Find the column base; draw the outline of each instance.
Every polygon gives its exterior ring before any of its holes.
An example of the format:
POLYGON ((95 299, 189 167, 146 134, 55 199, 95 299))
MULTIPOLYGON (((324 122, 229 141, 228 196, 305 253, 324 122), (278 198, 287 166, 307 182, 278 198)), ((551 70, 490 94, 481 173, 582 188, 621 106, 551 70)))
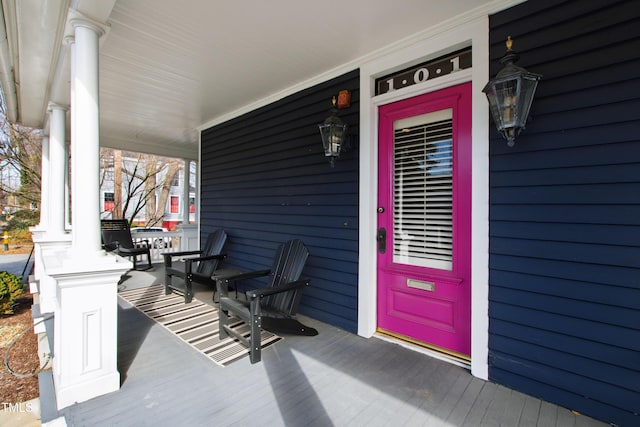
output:
POLYGON ((93 398, 119 390, 120 386, 120 373, 116 371, 99 376, 95 376, 89 380, 62 387, 59 385, 61 381, 60 376, 54 374, 54 379, 57 409, 60 410, 71 405, 89 400, 93 398))
POLYGON ((118 390, 120 385, 120 376, 117 370, 117 285, 122 275, 131 268, 132 263, 121 258, 104 255, 92 256, 83 255, 79 257, 73 250, 68 250, 64 257, 45 257, 46 273, 56 281, 56 307, 54 315, 53 374, 58 409, 118 390))

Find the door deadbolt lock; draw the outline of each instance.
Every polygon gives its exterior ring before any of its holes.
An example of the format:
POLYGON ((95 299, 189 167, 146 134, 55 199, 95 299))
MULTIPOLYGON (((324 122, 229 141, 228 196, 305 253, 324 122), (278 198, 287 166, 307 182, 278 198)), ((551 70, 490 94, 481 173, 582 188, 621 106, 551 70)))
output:
POLYGON ((384 227, 380 227, 378 231, 376 238, 376 239, 378 243, 378 249, 379 253, 384 254, 386 251, 386 230, 384 227))

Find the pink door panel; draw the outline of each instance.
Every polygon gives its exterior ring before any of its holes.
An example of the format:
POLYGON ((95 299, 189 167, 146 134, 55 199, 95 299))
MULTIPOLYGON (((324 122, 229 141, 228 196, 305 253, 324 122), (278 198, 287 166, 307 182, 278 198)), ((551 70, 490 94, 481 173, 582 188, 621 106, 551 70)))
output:
POLYGON ((470 267, 471 179, 471 84, 467 83, 380 107, 379 112, 379 145, 378 244, 378 328, 465 356, 470 355, 471 287, 470 267))

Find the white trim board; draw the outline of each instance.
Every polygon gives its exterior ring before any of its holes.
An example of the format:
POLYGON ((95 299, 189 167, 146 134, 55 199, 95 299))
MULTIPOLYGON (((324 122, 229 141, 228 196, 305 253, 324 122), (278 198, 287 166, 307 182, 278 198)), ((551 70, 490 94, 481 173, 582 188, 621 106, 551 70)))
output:
POLYGON ((378 180, 377 168, 378 154, 378 107, 394 101, 411 97, 468 81, 472 81, 472 137, 473 141, 472 164, 472 329, 471 371, 473 375, 484 379, 488 378, 488 176, 489 169, 488 151, 488 107, 485 96, 481 91, 489 78, 488 14, 471 19, 464 15, 458 24, 450 26, 440 33, 430 33, 428 37, 362 65, 360 79, 361 100, 360 121, 360 162, 359 239, 358 334, 365 337, 372 337, 376 329, 376 265, 368 260, 376 260, 377 189, 375 184, 378 180), (466 46, 472 46, 472 68, 379 96, 374 95, 374 78, 466 46))

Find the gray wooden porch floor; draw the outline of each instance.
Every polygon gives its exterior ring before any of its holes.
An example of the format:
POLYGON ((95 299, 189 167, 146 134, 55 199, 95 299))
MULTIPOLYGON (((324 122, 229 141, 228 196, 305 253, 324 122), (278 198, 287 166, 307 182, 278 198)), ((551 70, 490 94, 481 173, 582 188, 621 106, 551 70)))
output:
MULTIPOLYGON (((492 383, 472 377, 467 370, 377 338, 366 339, 311 319, 303 319, 321 332, 315 337, 289 336, 263 352, 263 362, 251 366, 247 357, 224 368, 218 366, 133 308, 121 302, 119 310, 119 368, 123 382, 120 390, 64 409, 61 413, 69 426, 214 426, 484 426, 602 426, 606 425, 557 406, 492 383)), ((155 274, 135 272, 122 284, 129 289, 160 282, 162 266, 155 266, 155 274)), ((212 297, 209 292, 195 295, 206 301, 212 297)))

